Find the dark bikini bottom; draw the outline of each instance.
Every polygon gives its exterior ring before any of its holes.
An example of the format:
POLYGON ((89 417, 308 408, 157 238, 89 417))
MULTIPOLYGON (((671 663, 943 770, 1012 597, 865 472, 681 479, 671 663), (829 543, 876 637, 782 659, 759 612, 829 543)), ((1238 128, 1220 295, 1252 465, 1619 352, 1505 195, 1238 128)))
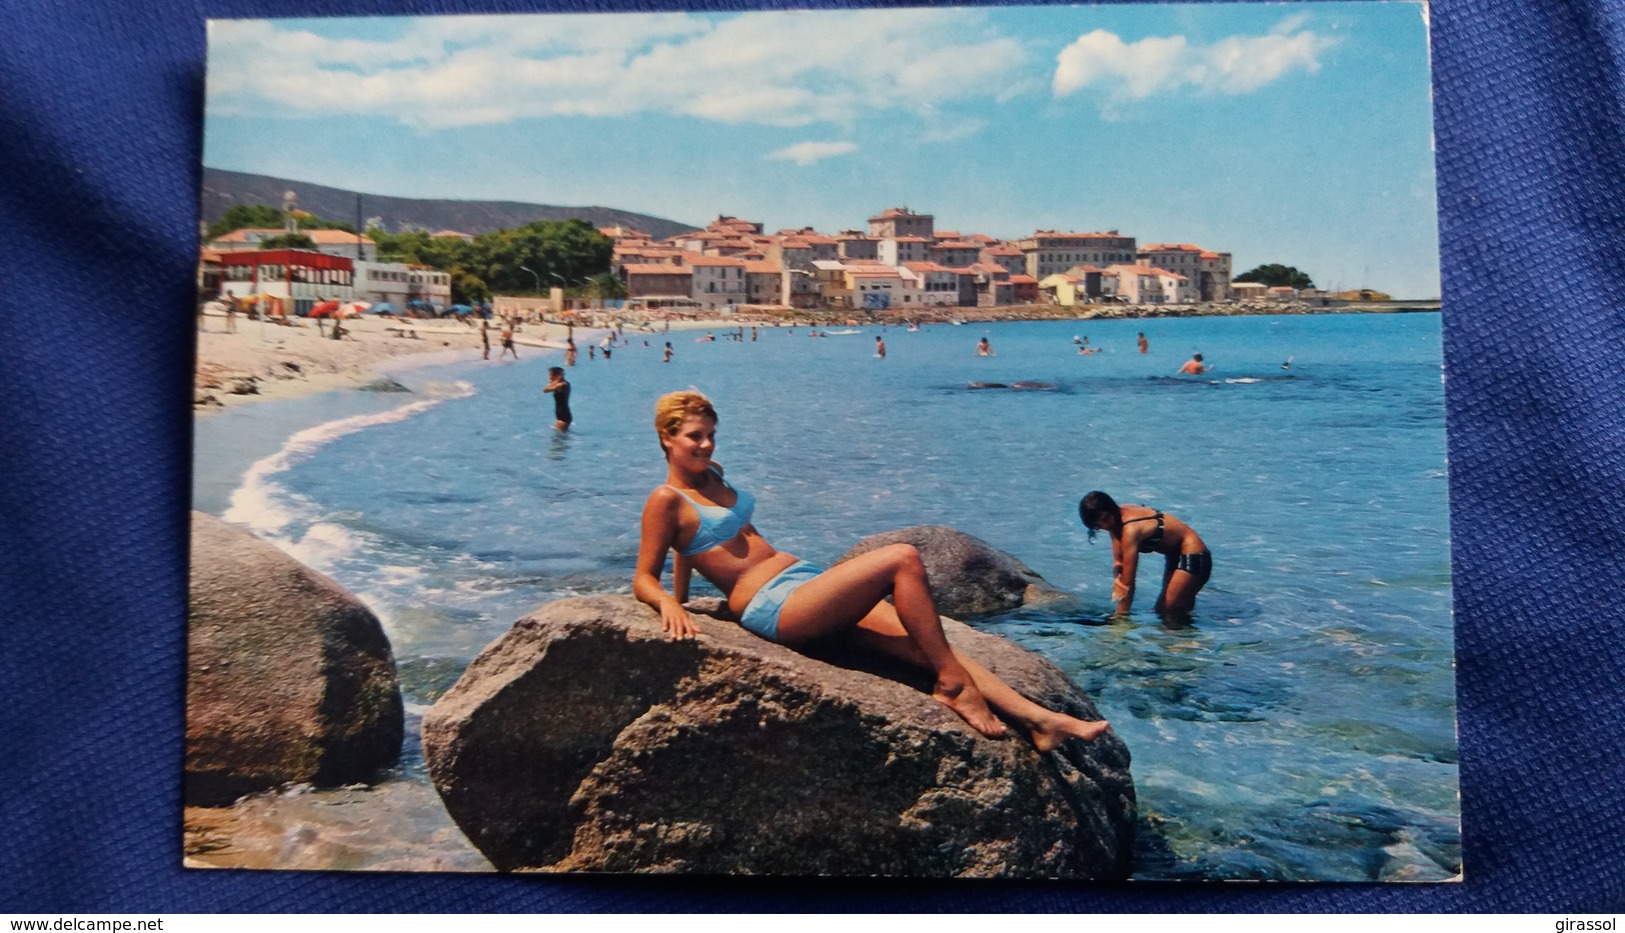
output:
POLYGON ((1211 576, 1212 568, 1212 556, 1210 551, 1204 551, 1196 553, 1167 555, 1167 569, 1169 573, 1175 570, 1182 570, 1192 575, 1199 586, 1205 584, 1211 576))

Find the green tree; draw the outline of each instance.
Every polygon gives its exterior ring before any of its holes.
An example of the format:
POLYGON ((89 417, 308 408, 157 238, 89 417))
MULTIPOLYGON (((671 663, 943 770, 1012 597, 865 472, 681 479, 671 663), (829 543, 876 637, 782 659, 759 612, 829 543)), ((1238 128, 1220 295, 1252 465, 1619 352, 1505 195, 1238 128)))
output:
POLYGON ((459 266, 449 270, 451 280, 450 284, 452 303, 471 305, 491 298, 491 290, 482 279, 459 266))
POLYGON ((1233 277, 1232 282, 1241 282, 1258 283, 1273 287, 1285 286, 1300 290, 1314 288, 1311 277, 1298 269, 1280 264, 1264 264, 1233 277))
POLYGON ((259 244, 259 248, 264 250, 285 249, 317 250, 317 246, 313 239, 304 233, 284 233, 265 238, 259 244))
POLYGON ((587 297, 598 299, 617 299, 627 297, 627 291, 624 284, 611 272, 606 271, 589 277, 585 282, 584 291, 587 297))
POLYGON ((207 235, 211 240, 240 229, 265 229, 282 227, 284 222, 284 213, 279 209, 265 205, 255 204, 251 205, 234 205, 226 210, 222 218, 209 226, 207 235))
POLYGON ((609 272, 613 254, 613 241, 599 233, 590 223, 578 218, 562 221, 539 221, 516 228, 482 234, 467 246, 465 269, 480 278, 496 293, 529 294, 546 291, 554 285, 575 286, 591 276, 609 272))

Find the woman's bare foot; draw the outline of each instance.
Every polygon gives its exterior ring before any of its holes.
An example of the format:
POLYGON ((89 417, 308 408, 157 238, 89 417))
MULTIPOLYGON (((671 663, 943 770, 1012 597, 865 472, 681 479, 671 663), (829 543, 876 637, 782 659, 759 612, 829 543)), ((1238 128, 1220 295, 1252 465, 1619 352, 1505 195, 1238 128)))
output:
POLYGON ((935 699, 947 706, 981 734, 990 738, 1000 738, 1007 734, 1007 728, 1001 719, 993 714, 982 695, 968 679, 954 680, 939 678, 932 694, 935 699))
POLYGON ((1057 747, 1069 738, 1076 738, 1090 742, 1109 728, 1109 722, 1104 720, 1086 721, 1055 712, 1053 718, 1031 726, 1030 735, 1034 744, 1040 752, 1047 752, 1057 747))

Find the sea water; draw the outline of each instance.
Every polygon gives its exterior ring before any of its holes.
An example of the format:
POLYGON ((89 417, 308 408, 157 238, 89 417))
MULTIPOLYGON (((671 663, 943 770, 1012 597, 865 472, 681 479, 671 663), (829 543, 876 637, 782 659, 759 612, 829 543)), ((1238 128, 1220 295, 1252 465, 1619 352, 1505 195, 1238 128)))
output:
MULTIPOLYGON (((741 342, 693 331, 629 332, 610 360, 581 358, 569 371, 575 425, 555 432, 552 399, 540 391, 559 354, 522 347, 518 362, 468 359, 394 373, 410 393, 340 392, 244 407, 198 420, 195 505, 266 537, 359 595, 385 623, 412 712, 421 714, 482 648, 537 605, 568 595, 629 592, 642 501, 666 476, 651 417, 657 395, 691 385, 710 395, 720 412, 716 460, 757 499, 755 524, 778 549, 828 563, 866 535, 909 525, 948 524, 1015 555, 1083 605, 1062 616, 1030 611, 975 622, 1051 659, 1088 692, 1131 750, 1141 819, 1135 878, 1446 879, 1460 870, 1447 491, 1440 330, 1437 314, 1221 317, 838 328, 858 331, 813 338, 806 327, 746 329, 741 342), (1143 560, 1134 613, 1111 619, 1109 541, 1089 542, 1077 518, 1077 499, 1092 488, 1173 513, 1195 527, 1214 553, 1214 570, 1191 625, 1169 626, 1150 611, 1160 580, 1160 559, 1143 560), (1214 369, 1203 377, 1174 375, 1195 351, 1214 369), (975 353, 985 335, 995 355, 975 353)), ((413 741, 401 780, 424 780, 413 741)))

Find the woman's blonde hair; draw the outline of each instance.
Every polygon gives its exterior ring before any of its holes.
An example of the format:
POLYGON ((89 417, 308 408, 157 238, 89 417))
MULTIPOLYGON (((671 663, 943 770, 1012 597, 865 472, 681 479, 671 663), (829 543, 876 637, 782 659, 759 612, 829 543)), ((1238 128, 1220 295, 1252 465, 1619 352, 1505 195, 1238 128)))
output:
POLYGON ((683 390, 665 394, 656 401, 654 424, 662 439, 674 435, 688 417, 707 417, 714 421, 718 420, 717 413, 708 398, 696 390, 683 390))

